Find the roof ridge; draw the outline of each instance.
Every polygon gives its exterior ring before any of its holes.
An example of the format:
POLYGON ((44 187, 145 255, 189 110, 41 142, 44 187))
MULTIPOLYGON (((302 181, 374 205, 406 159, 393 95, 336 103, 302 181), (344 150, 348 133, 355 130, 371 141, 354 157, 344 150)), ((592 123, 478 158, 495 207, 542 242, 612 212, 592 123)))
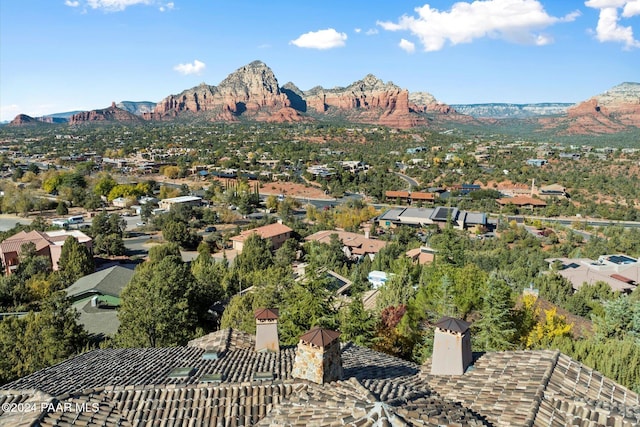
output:
POLYGON ((526 427, 531 427, 534 425, 535 421, 540 410, 540 407, 544 399, 545 392, 553 375, 553 373, 557 367, 559 358, 562 353, 558 350, 554 350, 550 366, 546 369, 539 387, 533 399, 532 398, 533 404, 530 413, 530 417, 527 421, 526 427))

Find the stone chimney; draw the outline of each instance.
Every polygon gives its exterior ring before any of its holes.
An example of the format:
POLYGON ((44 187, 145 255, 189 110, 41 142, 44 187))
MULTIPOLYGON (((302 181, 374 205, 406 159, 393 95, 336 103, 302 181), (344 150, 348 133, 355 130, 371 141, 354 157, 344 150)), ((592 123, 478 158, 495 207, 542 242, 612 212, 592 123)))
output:
POLYGON ((471 344, 469 327, 470 323, 457 319, 449 317, 442 317, 436 324, 431 365, 431 375, 462 375, 472 362, 471 344))
POLYGON ((112 101, 111 106, 111 108, 116 108, 116 102, 114 101, 112 101))
POLYGON ((293 368, 291 373, 292 377, 307 380, 318 384, 322 384, 341 379, 343 374, 340 344, 339 340, 340 332, 318 328, 314 328, 301 336, 297 349, 293 368))
POLYGON ((255 352, 268 351, 279 352, 279 340, 277 327, 278 309, 268 309, 264 308, 255 311, 256 329, 255 352))

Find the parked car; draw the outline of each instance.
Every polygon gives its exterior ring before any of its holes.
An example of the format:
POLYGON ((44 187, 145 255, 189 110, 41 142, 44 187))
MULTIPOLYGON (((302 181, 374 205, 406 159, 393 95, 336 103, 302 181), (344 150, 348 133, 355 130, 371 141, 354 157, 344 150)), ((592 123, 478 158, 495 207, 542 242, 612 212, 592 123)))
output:
POLYGON ((207 232, 213 232, 217 231, 216 227, 212 226, 208 226, 210 227, 206 227, 204 231, 207 232))

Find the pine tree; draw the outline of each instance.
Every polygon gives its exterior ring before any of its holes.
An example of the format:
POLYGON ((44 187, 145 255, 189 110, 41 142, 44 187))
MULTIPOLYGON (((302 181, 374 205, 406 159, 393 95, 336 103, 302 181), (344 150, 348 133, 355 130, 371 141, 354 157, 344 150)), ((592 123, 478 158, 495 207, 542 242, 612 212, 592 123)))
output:
POLYGON ((501 351, 510 349, 514 346, 513 341, 515 337, 516 331, 511 311, 513 307, 510 288, 503 280, 499 280, 493 272, 486 285, 484 292, 481 315, 481 319, 474 323, 474 327, 477 331, 474 335, 474 343, 478 349, 485 351, 501 351))

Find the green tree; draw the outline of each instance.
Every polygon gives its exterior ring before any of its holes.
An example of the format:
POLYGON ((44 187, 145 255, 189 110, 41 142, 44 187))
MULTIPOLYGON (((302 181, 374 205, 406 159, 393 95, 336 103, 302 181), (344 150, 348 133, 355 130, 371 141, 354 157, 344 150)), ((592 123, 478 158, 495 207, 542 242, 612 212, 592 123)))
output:
POLYGON ((57 206, 56 209, 56 213, 59 215, 66 215, 70 212, 69 211, 65 202, 64 201, 60 201, 57 206))
POLYGON ((341 340, 346 341, 351 341, 360 346, 370 346, 375 335, 376 320, 372 313, 366 310, 363 304, 361 293, 353 294, 350 304, 342 309, 340 313, 340 322, 341 340))
POLYGON ((640 302, 635 302, 630 298, 625 295, 620 295, 619 297, 604 303, 604 313, 593 318, 596 335, 599 339, 612 338, 620 340, 631 337, 640 338, 640 302))
POLYGON ((479 350, 486 351, 503 351, 513 348, 513 343, 516 335, 516 331, 511 310, 513 306, 511 295, 511 289, 505 281, 498 279, 494 272, 490 277, 483 291, 481 318, 473 324, 474 328, 477 332, 474 335, 474 344, 479 350))
POLYGON ((62 247, 60 257, 58 263, 58 269, 64 281, 70 285, 80 278, 95 271, 95 267, 93 258, 86 246, 78 242, 74 236, 68 236, 62 247))
POLYGON ((117 184, 115 180, 110 174, 104 174, 99 177, 95 183, 93 190, 96 195, 106 197, 109 193, 117 184))
POLYGON ((216 262, 211 256, 208 250, 201 250, 199 255, 191 264, 191 272, 195 280, 194 294, 195 310, 198 316, 200 325, 206 328, 208 318, 207 314, 209 309, 214 303, 223 299, 224 295, 224 290, 222 286, 222 282, 227 271, 227 266, 221 262, 216 262))
POLYGON ((193 336, 196 323, 196 315, 193 302, 195 280, 187 265, 178 256, 169 256, 157 261, 148 261, 138 266, 131 281, 122 292, 120 308, 118 314, 120 326, 114 339, 118 345, 126 347, 152 347, 184 345, 193 336))
POLYGON ((24 318, 10 317, 0 322, 0 383, 6 382, 58 363, 79 352, 83 349, 87 341, 87 334, 77 322, 78 313, 72 309, 70 303, 62 291, 53 295, 43 302, 41 311, 37 313, 31 312, 24 318))
POLYGON ((297 344, 300 335, 313 327, 318 326, 332 329, 337 326, 336 314, 331 294, 328 290, 328 279, 318 274, 314 268, 307 272, 305 279, 294 283, 290 288, 285 290, 283 296, 284 304, 281 308, 279 327, 281 341, 287 345, 297 344))
POLYGON ((180 246, 186 249, 191 249, 196 248, 198 244, 202 239, 202 238, 191 230, 188 225, 183 222, 169 219, 163 223, 162 230, 163 237, 166 241, 176 243, 180 246))
POLYGON ((94 252, 97 254, 105 254, 109 256, 118 255, 123 255, 126 251, 123 240, 123 238, 126 222, 116 214, 109 214, 106 212, 100 212, 93 219, 90 232, 94 239, 94 252))
POLYGON ((377 309, 381 312, 384 308, 391 307, 396 307, 402 305, 406 305, 413 296, 415 292, 413 287, 413 283, 410 270, 411 265, 409 259, 403 259, 402 264, 398 273, 392 275, 386 283, 380 288, 376 303, 377 309))
POLYGON ((241 276, 251 272, 262 270, 264 270, 273 265, 273 257, 271 251, 271 242, 262 238, 256 233, 252 233, 244 240, 242 251, 236 258, 234 262, 234 270, 238 271, 241 276))

